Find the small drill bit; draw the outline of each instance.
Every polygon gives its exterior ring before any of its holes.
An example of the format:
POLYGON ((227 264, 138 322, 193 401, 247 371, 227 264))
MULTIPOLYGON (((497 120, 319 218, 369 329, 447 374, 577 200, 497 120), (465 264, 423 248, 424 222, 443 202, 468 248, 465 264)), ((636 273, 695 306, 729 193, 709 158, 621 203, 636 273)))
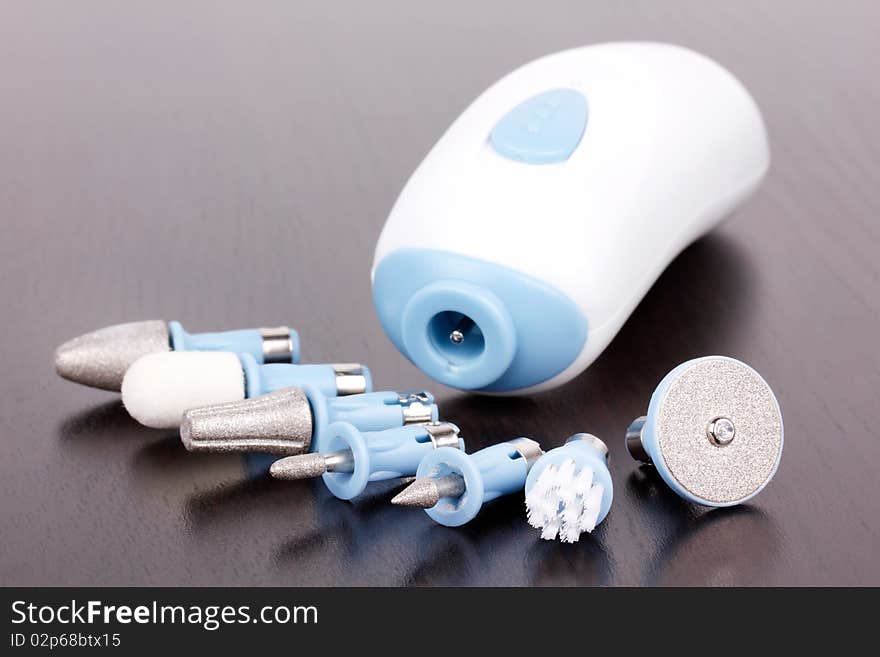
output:
POLYGON ((484 503, 522 490, 531 467, 543 453, 538 442, 527 438, 521 437, 490 446, 471 454, 459 450, 443 447, 427 454, 421 461, 416 472, 417 480, 392 500, 393 504, 423 509, 428 516, 438 523, 450 527, 455 527, 465 524, 477 516, 484 503))
POLYGON ((354 464, 351 450, 345 449, 327 454, 312 453, 287 457, 274 462, 270 468, 271 476, 278 479, 293 480, 316 478, 328 472, 353 472, 354 464))
POLYGON ((426 454, 442 448, 458 451, 465 449, 458 428, 450 423, 411 424, 379 431, 363 432, 347 422, 341 421, 330 424, 317 438, 313 453, 285 458, 271 465, 270 474, 279 479, 299 479, 323 476, 324 482, 332 494, 342 499, 352 499, 363 493, 369 483, 413 475, 426 454))
POLYGON ((450 497, 455 498, 460 497, 466 492, 465 481, 460 475, 452 473, 438 478, 425 478, 417 479, 405 489, 391 500, 392 504, 426 509, 435 506, 441 498, 450 497))

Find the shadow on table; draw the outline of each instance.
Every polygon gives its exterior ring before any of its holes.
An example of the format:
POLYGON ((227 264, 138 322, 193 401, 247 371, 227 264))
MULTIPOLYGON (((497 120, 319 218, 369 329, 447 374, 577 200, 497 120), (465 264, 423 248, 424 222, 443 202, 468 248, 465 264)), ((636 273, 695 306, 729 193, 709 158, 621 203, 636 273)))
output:
POLYGON ((781 532, 771 517, 757 507, 747 504, 725 508, 705 508, 690 504, 671 491, 652 468, 642 467, 627 478, 627 492, 644 503, 646 520, 659 537, 656 551, 645 560, 644 583, 649 585, 702 586, 743 586, 764 584, 777 565, 776 561, 780 554, 781 532))
POLYGON ((465 586, 469 585, 514 586, 604 585, 610 583, 612 571, 601 526, 592 535, 582 535, 580 543, 568 544, 540 540, 538 532, 526 524, 522 495, 512 495, 486 504, 476 518, 464 526, 453 528, 437 525, 424 516, 430 525, 414 538, 420 553, 424 555, 402 583, 412 586, 465 586))
POLYGON ((92 406, 70 416, 62 421, 58 429, 58 436, 61 441, 80 450, 88 450, 98 454, 105 454, 108 447, 118 446, 128 448, 127 442, 134 439, 155 438, 156 432, 140 424, 129 415, 118 398, 104 403, 92 406))
POLYGON ((185 514, 189 528, 195 533, 223 532, 231 528, 239 532, 252 528, 257 531, 273 533, 279 529, 279 524, 283 527, 293 524, 308 526, 313 522, 315 497, 311 482, 305 481, 281 481, 265 476, 221 483, 209 489, 195 493, 188 497, 185 504, 185 514))
POLYGON ((333 558, 338 569, 344 572, 348 579, 339 583, 371 581, 383 584, 394 584, 394 572, 399 565, 419 556, 412 551, 414 532, 421 519, 417 513, 391 505, 389 500, 412 480, 398 479, 369 485, 364 494, 351 501, 336 499, 319 480, 314 481, 309 504, 311 510, 309 522, 297 522, 291 536, 282 542, 274 552, 274 562, 280 570, 296 570, 301 572, 312 564, 333 558))
POLYGON ((609 583, 610 571, 600 532, 577 546, 551 544, 539 540, 537 533, 525 525, 521 498, 515 495, 489 503, 471 523, 454 529, 437 525, 423 511, 395 507, 389 504, 390 498, 406 484, 400 480, 371 485, 365 495, 350 502, 336 499, 318 485, 308 503, 308 518, 298 518, 293 535, 276 549, 274 559, 278 568, 295 576, 299 584, 316 569, 337 568, 341 579, 333 583, 366 583, 414 586, 518 585, 553 585, 565 583, 584 585, 609 583))
POLYGON ((240 457, 234 454, 218 453, 204 453, 194 454, 186 451, 176 430, 158 432, 154 441, 140 448, 131 459, 132 481, 139 486, 158 489, 163 489, 166 493, 191 491, 193 487, 200 489, 230 481, 241 481, 244 471, 240 457))

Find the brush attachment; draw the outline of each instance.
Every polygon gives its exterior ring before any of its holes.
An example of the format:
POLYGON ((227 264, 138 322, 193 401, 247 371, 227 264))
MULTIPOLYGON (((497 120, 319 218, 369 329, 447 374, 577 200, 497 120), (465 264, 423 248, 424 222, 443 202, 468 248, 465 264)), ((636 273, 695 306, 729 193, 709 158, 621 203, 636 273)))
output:
POLYGON ((225 352, 170 352, 159 354, 151 354, 138 360, 130 367, 123 380, 121 390, 123 403, 130 414, 142 424, 155 428, 175 428, 179 426, 186 410, 221 403, 239 401, 245 398, 245 381, 240 360, 236 354, 225 352))
POLYGON ((525 484, 527 520, 531 526, 542 530, 541 538, 547 540, 559 539, 563 542, 572 543, 578 541, 581 533, 590 532, 607 516, 612 500, 612 486, 610 474, 607 467, 607 448, 601 440, 589 434, 578 434, 573 436, 561 447, 550 451, 540 458, 530 472, 525 484))

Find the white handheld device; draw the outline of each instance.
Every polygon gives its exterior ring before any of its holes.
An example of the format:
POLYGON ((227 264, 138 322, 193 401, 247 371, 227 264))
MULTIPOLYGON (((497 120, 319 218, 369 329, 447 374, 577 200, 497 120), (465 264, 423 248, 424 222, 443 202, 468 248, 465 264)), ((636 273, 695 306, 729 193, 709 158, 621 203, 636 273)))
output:
POLYGON ((560 52, 529 63, 495 83, 466 109, 420 164, 397 199, 377 244, 372 275, 374 300, 381 323, 396 347, 429 376, 452 387, 504 394, 536 392, 561 385, 583 371, 603 351, 661 272, 683 248, 709 231, 755 190, 769 166, 768 144, 760 112, 746 89, 727 71, 704 56, 680 47, 654 43, 609 43, 560 52))

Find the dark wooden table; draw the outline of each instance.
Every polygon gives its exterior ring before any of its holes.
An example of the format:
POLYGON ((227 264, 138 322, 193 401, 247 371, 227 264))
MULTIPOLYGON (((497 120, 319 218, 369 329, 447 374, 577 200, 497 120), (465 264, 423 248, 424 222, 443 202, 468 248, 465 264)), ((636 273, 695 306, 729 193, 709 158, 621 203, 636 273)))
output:
POLYGON ((880 329, 880 76, 877 2, 604 2, 482 3, 109 2, 5 3, 0 11, 0 301, 3 321, 0 394, 0 584, 357 584, 405 585, 880 584, 880 329), (589 43, 624 39, 658 39, 693 47, 727 66, 750 88, 765 113, 773 154, 771 174, 754 199, 718 231, 686 250, 668 269, 609 348, 587 372, 561 390, 530 398, 486 399, 435 386, 391 347, 373 313, 368 279, 374 243, 397 192, 434 141, 468 103, 503 73, 542 54, 589 43), (180 319, 193 331, 290 322, 300 331, 306 360, 360 360, 371 365, 379 389, 434 389, 445 417, 460 423, 472 449, 520 434, 554 445, 575 431, 590 430, 610 443, 616 503, 596 534, 572 546, 541 542, 524 522, 520 497, 498 501, 462 530, 437 527, 421 512, 390 507, 385 489, 353 504, 337 501, 318 483, 286 483, 247 477, 238 456, 189 456, 173 433, 143 429, 127 416, 116 396, 63 382, 52 373, 52 349, 64 339, 107 324, 150 318, 180 319), (742 358, 765 375, 780 399, 786 426, 786 449, 776 479, 753 503, 733 510, 708 511, 683 503, 651 473, 636 468, 623 448, 623 429, 643 409, 660 377, 682 360, 713 352, 742 358))

